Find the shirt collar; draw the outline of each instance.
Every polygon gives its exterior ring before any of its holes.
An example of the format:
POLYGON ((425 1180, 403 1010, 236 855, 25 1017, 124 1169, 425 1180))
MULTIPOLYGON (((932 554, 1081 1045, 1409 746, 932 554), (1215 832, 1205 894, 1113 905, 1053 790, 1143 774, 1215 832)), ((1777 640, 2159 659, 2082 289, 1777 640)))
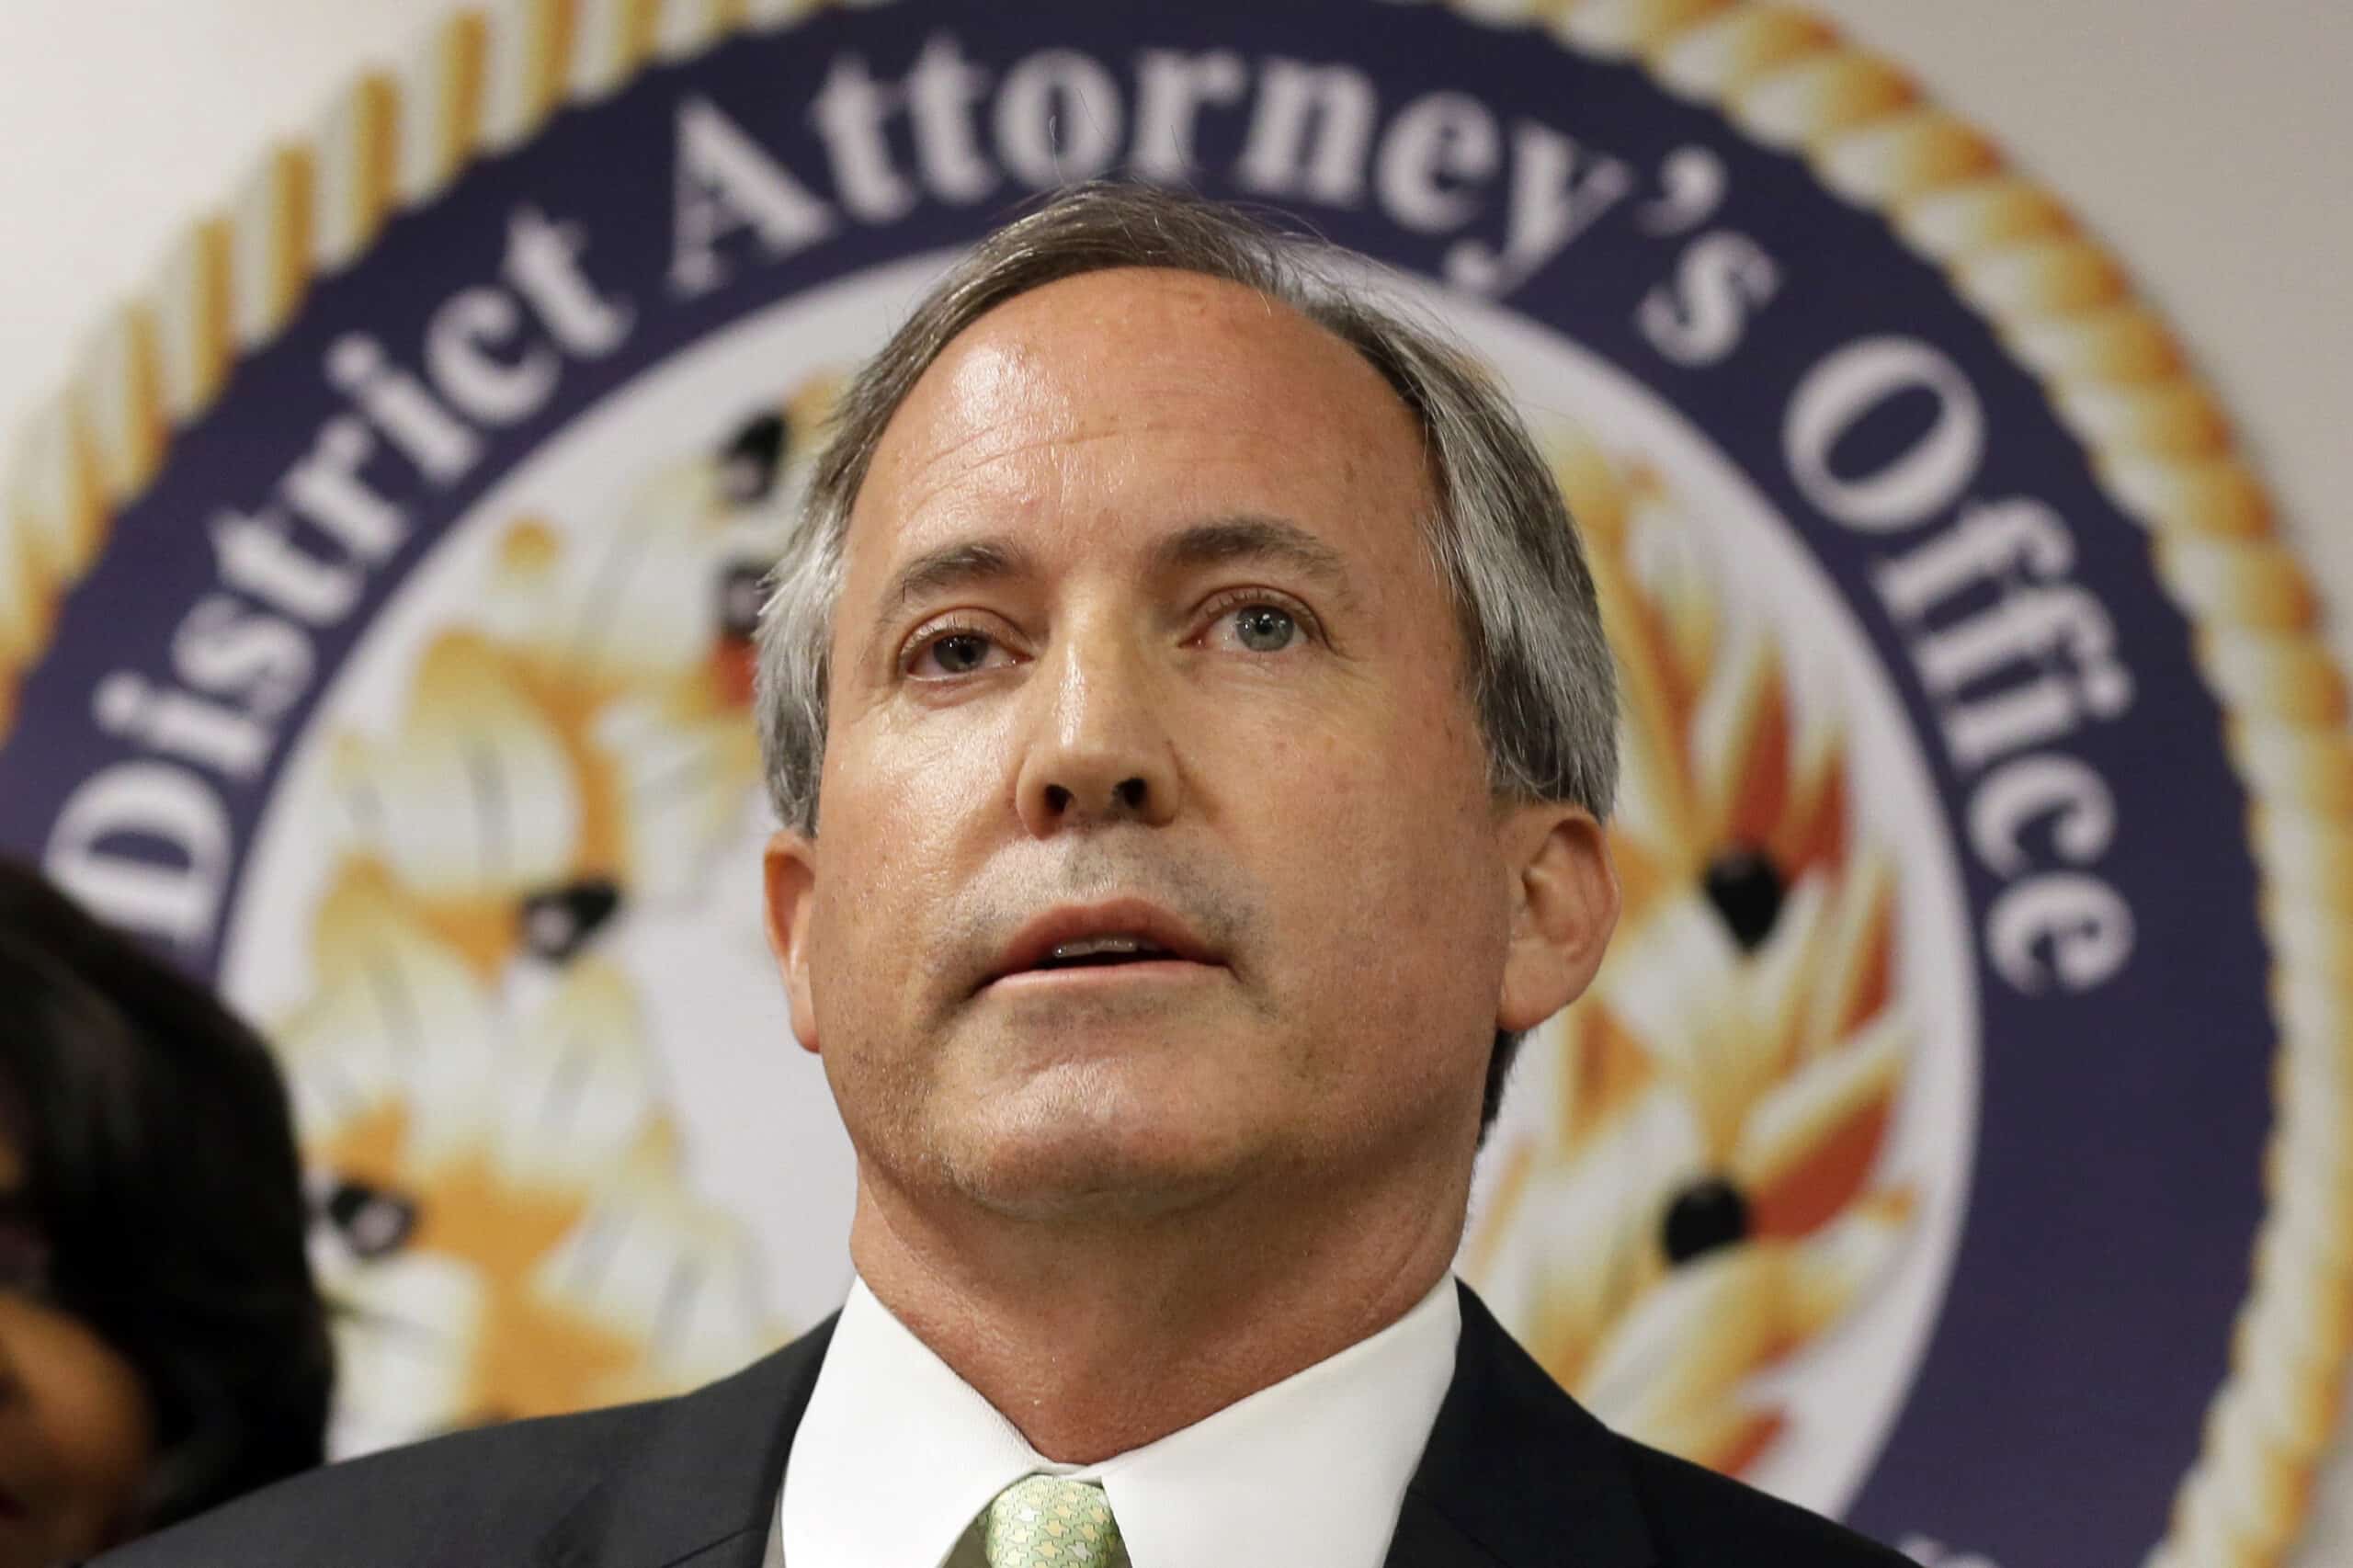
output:
POLYGON ((1400 1505, 1453 1372, 1461 1309, 1449 1277, 1396 1323, 1317 1364, 1155 1442, 1088 1467, 1056 1464, 1036 1454, 1018 1431, 856 1281, 843 1311, 791 1449, 779 1506, 783 1556, 791 1568, 835 1568, 879 1562, 937 1566, 997 1491, 1040 1471, 1101 1482, 1135 1568, 1188 1568, 1206 1562, 1239 1568, 1312 1562, 1336 1568, 1379 1568, 1394 1528, 1400 1505))

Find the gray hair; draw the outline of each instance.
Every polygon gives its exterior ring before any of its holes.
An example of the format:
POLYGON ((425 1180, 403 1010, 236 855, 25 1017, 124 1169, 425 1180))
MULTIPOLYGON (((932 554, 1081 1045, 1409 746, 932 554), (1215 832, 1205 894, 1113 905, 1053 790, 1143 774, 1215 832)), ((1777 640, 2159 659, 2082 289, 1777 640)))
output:
MULTIPOLYGON (((982 240, 931 290, 906 322, 846 386, 811 476, 796 527, 776 566, 759 629, 756 703, 767 789, 781 822, 813 835, 826 731, 830 648, 853 506, 889 420, 949 343, 996 305, 1058 279, 1113 268, 1165 267, 1235 283, 1290 308, 1347 342, 1382 375, 1422 426, 1438 500, 1422 531, 1431 558, 1455 605, 1465 650, 1465 684, 1487 744, 1491 789, 1501 798, 1572 802, 1606 820, 1613 803, 1618 769, 1616 683, 1592 577, 1557 483, 1519 418, 1489 373, 1437 331, 1367 297, 1348 252, 1264 224, 1235 209, 1148 185, 1105 182, 1073 187, 982 240)), ((1486 1111, 1491 1119, 1517 1039, 1499 1034, 1486 1111)))

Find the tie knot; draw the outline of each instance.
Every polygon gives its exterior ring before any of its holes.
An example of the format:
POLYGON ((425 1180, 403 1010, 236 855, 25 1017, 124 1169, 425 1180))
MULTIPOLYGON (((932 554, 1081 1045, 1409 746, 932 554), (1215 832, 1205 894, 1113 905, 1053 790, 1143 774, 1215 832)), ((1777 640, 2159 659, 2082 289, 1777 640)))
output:
POLYGON ((998 1494, 987 1510, 984 1535, 984 1553, 989 1568, 1111 1568, 1127 1561, 1107 1498, 1098 1485, 1039 1473, 1017 1482, 998 1494))

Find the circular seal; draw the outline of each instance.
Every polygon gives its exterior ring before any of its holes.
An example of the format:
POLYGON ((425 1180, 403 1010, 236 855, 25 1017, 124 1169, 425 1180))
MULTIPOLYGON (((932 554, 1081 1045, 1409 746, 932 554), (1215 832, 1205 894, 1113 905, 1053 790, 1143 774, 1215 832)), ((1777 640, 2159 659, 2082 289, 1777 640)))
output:
POLYGON ((286 1062, 313 1182, 319 1267, 345 1301, 337 1449, 678 1388, 735 1365, 828 1312, 845 1286, 850 1156, 758 943, 754 848, 765 828, 746 662, 763 581, 835 387, 951 255, 1030 192, 1117 173, 1279 208, 1392 269, 1365 279, 1443 319, 1495 366, 1534 423, 1586 537, 1624 676, 1627 775, 1613 841, 1628 894, 1620 937, 1592 993, 1530 1039, 1483 1160, 1460 1267, 1559 1381, 1620 1429, 1837 1514, 1933 1562, 2274 1564, 2295 1540, 2347 1349, 2345 886, 2353 754, 2311 592, 2214 403, 2113 260, 1977 134, 1802 13, 1722 0, 1121 13, 1057 2, 983 19, 935 0, 844 9, 535 0, 450 16, 403 71, 355 83, 310 141, 277 150, 97 338, 84 371, 26 435, 0 551, 1 832, 103 914, 170 947, 265 1022, 286 1062))

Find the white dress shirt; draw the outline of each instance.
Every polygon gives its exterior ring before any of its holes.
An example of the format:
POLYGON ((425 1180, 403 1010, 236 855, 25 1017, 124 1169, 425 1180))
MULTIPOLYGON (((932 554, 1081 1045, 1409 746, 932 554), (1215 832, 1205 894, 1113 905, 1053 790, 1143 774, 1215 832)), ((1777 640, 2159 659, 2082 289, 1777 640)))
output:
POLYGON ((1319 1363, 1151 1444, 1086 1467, 1055 1463, 1041 1458, 1011 1424, 882 1306, 860 1280, 853 1284, 791 1447, 781 1494, 778 1539, 787 1568, 928 1568, 978 1559, 966 1534, 996 1493, 1028 1474, 1043 1472, 1100 1483, 1135 1568, 1380 1568, 1404 1494, 1452 1376, 1461 1314, 1450 1276, 1396 1323, 1319 1363))

